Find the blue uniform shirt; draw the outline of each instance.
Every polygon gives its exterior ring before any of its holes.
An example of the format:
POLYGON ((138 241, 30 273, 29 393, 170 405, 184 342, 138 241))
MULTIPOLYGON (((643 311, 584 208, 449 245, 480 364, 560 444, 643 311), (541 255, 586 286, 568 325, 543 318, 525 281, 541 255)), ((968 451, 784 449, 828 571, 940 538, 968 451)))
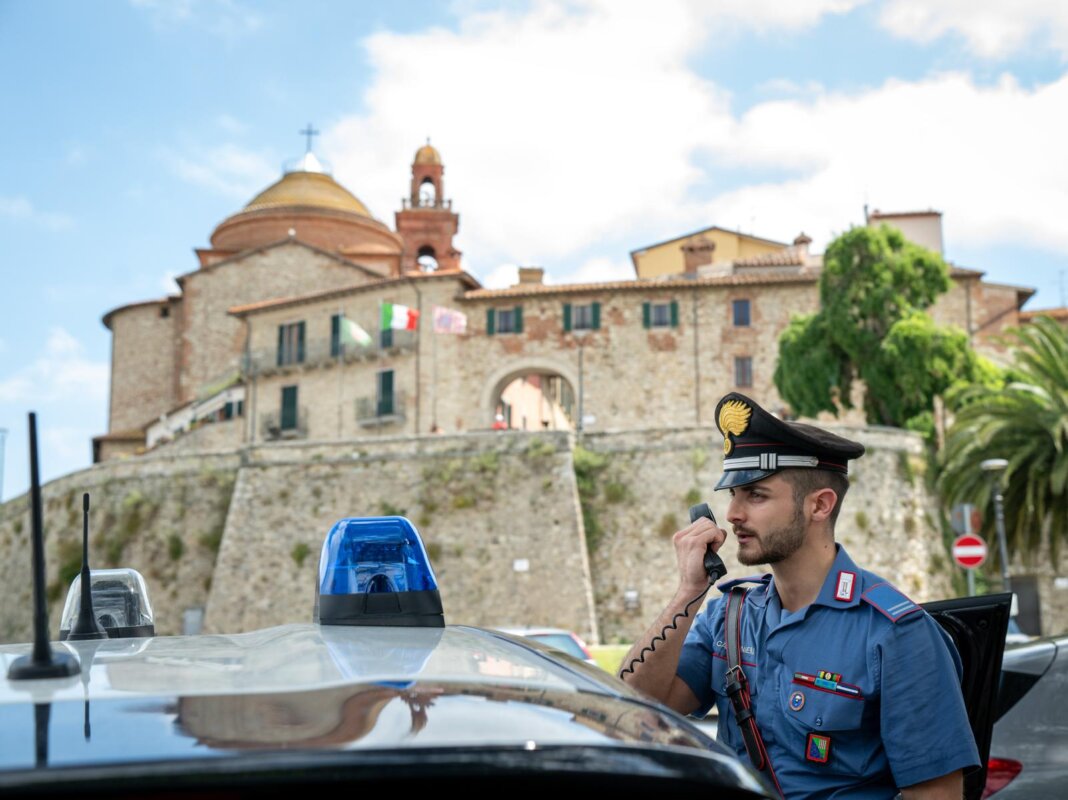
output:
MULTIPOLYGON (((961 662, 952 641, 925 611, 879 577, 857 567, 839 544, 836 559, 817 598, 811 605, 792 614, 782 612, 772 575, 720 584, 725 589, 736 583, 758 581, 746 596, 741 618, 742 664, 749 682, 753 709, 772 764, 786 798, 892 798, 900 788, 980 764, 960 689, 961 662)), ((718 740, 733 749, 748 763, 743 741, 724 689, 727 665, 724 632, 726 593, 697 617, 686 639, 677 672, 699 699, 701 715, 717 704, 719 713, 718 740)))

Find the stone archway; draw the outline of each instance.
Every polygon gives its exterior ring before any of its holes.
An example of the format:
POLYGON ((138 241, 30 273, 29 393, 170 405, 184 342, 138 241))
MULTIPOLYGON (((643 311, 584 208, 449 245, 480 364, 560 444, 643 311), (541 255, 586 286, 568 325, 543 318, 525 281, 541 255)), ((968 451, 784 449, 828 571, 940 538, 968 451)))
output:
POLYGON ((485 419, 492 421, 497 413, 502 412, 507 418, 509 407, 501 401, 508 393, 520 399, 527 395, 527 404, 535 393, 541 393, 540 411, 535 414, 527 413, 507 421, 510 428, 535 430, 545 427, 555 429, 573 429, 573 408, 568 408, 571 417, 564 422, 555 406, 573 406, 578 384, 577 374, 570 365, 552 358, 539 357, 521 359, 506 363, 490 374, 483 385, 479 406, 485 415, 485 419), (526 387, 517 386, 520 381, 527 383, 526 387))

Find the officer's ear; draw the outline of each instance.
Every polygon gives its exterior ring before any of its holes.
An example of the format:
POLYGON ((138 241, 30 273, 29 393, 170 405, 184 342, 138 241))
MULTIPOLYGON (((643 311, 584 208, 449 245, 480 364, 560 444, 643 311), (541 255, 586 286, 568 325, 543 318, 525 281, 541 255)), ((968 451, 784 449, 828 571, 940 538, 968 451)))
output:
POLYGON ((838 501, 838 494, 828 486, 811 492, 806 499, 811 515, 812 522, 822 523, 831 519, 838 501))

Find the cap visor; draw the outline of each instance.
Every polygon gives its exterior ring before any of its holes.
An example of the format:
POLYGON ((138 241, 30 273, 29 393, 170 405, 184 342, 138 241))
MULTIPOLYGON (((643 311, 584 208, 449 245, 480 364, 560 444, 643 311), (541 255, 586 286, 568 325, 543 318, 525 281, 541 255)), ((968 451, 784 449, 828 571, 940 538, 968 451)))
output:
POLYGON ((750 470, 731 470, 725 471, 714 489, 717 490, 733 488, 744 486, 762 480, 775 474, 777 470, 766 470, 752 469, 750 470))

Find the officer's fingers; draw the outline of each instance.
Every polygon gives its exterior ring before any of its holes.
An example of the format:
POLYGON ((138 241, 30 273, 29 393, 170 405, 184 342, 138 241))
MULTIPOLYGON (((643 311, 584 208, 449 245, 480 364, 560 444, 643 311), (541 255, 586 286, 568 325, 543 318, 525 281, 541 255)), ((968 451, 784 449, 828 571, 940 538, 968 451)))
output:
POLYGON ((715 533, 720 531, 712 521, 706 517, 701 517, 696 520, 686 527, 676 532, 673 537, 673 541, 676 547, 683 546, 689 548, 702 548, 714 540, 715 533))

